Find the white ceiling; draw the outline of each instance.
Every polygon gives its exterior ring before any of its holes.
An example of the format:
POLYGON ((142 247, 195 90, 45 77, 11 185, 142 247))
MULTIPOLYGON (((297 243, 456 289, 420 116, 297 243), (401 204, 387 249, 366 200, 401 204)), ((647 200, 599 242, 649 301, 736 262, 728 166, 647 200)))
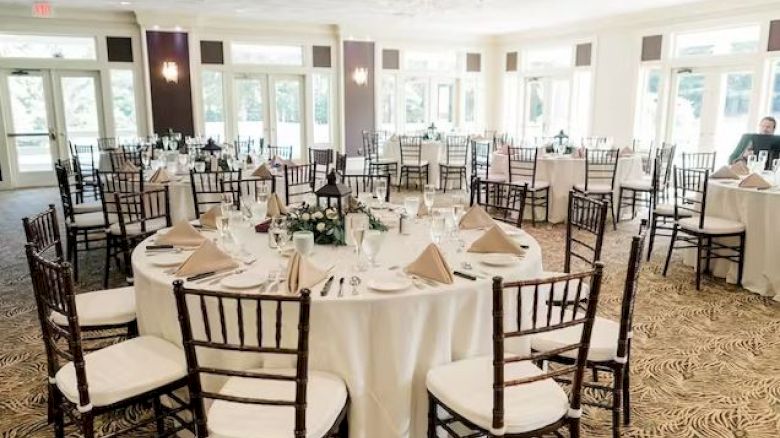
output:
MULTIPOLYGON (((614 15, 639 12, 670 6, 700 3, 706 0, 127 0, 51 0, 55 11, 60 7, 181 13, 196 14, 202 16, 230 16, 268 21, 332 24, 340 26, 424 28, 434 30, 459 31, 472 34, 498 34, 558 26, 573 22, 604 18, 614 15)), ((33 0, 0 0, 0 2, 30 5, 33 0)))

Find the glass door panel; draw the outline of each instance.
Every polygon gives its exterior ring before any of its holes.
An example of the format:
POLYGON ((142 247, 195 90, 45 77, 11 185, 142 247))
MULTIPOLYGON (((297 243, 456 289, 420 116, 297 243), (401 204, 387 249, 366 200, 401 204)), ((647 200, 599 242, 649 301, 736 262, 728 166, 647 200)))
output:
POLYGON ((702 73, 682 73, 676 75, 676 80, 674 90, 672 114, 672 130, 670 139, 683 151, 693 152, 698 149, 701 138, 706 78, 702 73))
POLYGON ((60 79, 61 83, 64 123, 67 140, 78 145, 96 145, 98 137, 102 137, 100 126, 102 112, 98 102, 97 95, 99 88, 97 75, 88 73, 62 75, 60 79))
POLYGON ((567 133, 569 133, 570 90, 570 81, 567 79, 551 79, 549 82, 550 93, 549 91, 549 120, 547 124, 546 136, 553 136, 557 134, 562 130, 567 133))
POLYGON ((721 95, 714 132, 714 137, 711 141, 717 153, 716 157, 719 164, 725 164, 728 158, 744 133, 750 130, 749 124, 753 86, 753 72, 725 72, 720 75, 721 95))
POLYGON ((530 139, 543 136, 545 129, 544 125, 546 108, 543 81, 538 80, 528 80, 526 83, 526 92, 525 127, 524 134, 526 139, 530 139))
POLYGON ((256 139, 263 138, 267 138, 266 131, 267 128, 265 111, 267 91, 265 78, 259 77, 236 77, 235 82, 235 97, 236 105, 237 135, 244 138, 248 137, 252 137, 256 139))
POLYGON ((302 116, 303 112, 303 77, 293 76, 295 77, 272 77, 273 113, 272 119, 274 123, 273 136, 276 145, 283 146, 293 146, 293 158, 302 158, 303 128, 304 128, 302 116))
POLYGON ((427 101, 428 81, 424 79, 410 78, 405 80, 404 89, 405 133, 411 134, 417 131, 422 131, 427 127, 426 123, 427 119, 427 101))
POLYGON ((453 126, 455 119, 455 84, 453 80, 440 81, 435 83, 435 94, 434 98, 435 104, 435 122, 438 127, 447 131, 453 126))

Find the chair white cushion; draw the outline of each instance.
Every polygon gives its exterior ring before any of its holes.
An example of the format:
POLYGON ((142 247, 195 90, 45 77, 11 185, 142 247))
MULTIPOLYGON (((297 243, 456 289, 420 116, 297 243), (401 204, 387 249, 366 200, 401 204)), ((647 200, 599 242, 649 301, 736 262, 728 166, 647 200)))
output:
POLYGON ((374 164, 379 164, 383 165, 392 164, 397 164, 397 160, 390 158, 379 158, 371 162, 374 164))
POLYGON ((528 190, 533 191, 542 190, 550 186, 549 182, 546 181, 536 180, 534 185, 531 185, 531 180, 525 180, 521 179, 510 182, 514 185, 518 185, 522 186, 523 184, 528 183, 528 190))
MULTIPOLYGON (((597 362, 611 361, 616 357, 617 351, 620 323, 596 316, 590 340, 590 349, 588 355, 588 360, 597 362)), ((565 328, 537 334, 531 336, 531 349, 538 351, 547 351, 578 343, 582 334, 582 325, 565 328)), ((560 319, 560 308, 555 308, 552 313, 554 320, 551 324, 558 324, 560 319)), ((576 358, 579 350, 571 350, 560 355, 567 358, 576 358)), ((571 320, 572 312, 567 310, 563 320, 571 320)), ((577 317, 584 317, 584 311, 579 311, 577 317)))
MULTIPOLYGON (((493 374, 492 355, 449 363, 432 369, 427 374, 426 385, 431 394, 457 413, 481 428, 498 433, 492 429, 493 389, 493 374)), ((567 395, 553 379, 546 379, 536 382, 522 385, 507 387, 504 392, 505 408, 505 433, 519 433, 535 430, 552 424, 567 415, 569 404, 567 395)), ((541 369, 526 361, 505 366, 505 381, 542 374, 541 369)))
MULTIPOLYGON (((166 228, 167 224, 165 218, 155 218, 157 219, 150 220, 146 222, 146 232, 156 231, 161 229, 166 228)), ((126 226, 126 231, 129 236, 135 236, 141 234, 141 228, 140 223, 134 223, 126 226)), ((119 223, 113 223, 109 228, 109 232, 113 235, 121 235, 121 231, 119 223)))
POLYGON ((692 217, 678 220, 678 225, 683 229, 701 233, 714 234, 724 234, 739 233, 745 231, 745 225, 739 222, 717 217, 709 216, 705 216, 704 224, 704 228, 699 228, 699 217, 692 217))
MULTIPOLYGON (((602 194, 609 193, 613 192, 613 188, 607 184, 603 184, 595 183, 588 185, 587 193, 593 193, 602 194)), ((578 183, 573 187, 577 190, 582 192, 586 192, 584 183, 578 183)))
MULTIPOLYGON (((182 378, 186 376, 186 363, 183 350, 169 342, 153 336, 142 336, 118 343, 85 355, 87 383, 91 403, 95 406, 106 406, 144 393, 182 378)), ((55 377, 57 386, 65 397, 72 402, 78 404, 79 400, 74 363, 70 361, 58 371, 55 377)))
POLYGON ((634 190, 639 191, 652 191, 652 182, 649 180, 631 180, 624 183, 620 183, 622 188, 634 190))
MULTIPOLYGON (((254 405, 215 400, 208 411, 207 422, 210 436, 218 438, 286 438, 293 436, 295 421, 295 409, 287 406, 274 406, 254 405)), ((347 390, 343 381, 337 376, 323 372, 310 370, 308 374, 306 418, 306 437, 324 437, 326 433, 334 424, 347 401, 347 390)), ((218 393, 236 396, 295 401, 295 382, 263 380, 254 378, 232 377, 227 380, 218 393)), ((295 375, 295 369, 265 369, 261 371, 285 375, 295 375)))
MULTIPOLYGON (((576 299, 577 289, 580 283, 580 279, 576 279, 569 282, 569 288, 566 292, 566 282, 558 282, 553 285, 552 301, 557 302, 562 302, 565 298, 567 302, 572 303, 576 299)), ((589 286, 587 283, 583 283, 580 292, 580 300, 586 299, 589 294, 589 286)), ((549 278, 557 276, 569 275, 564 273, 546 271, 542 273, 542 278, 549 278)), ((543 285, 539 287, 540 292, 539 297, 549 296, 550 285, 543 285)), ((529 290, 534 289, 529 287, 529 290)), ((542 304, 540 299, 540 305, 542 304)))
POLYGON ((487 178, 481 178, 482 181, 497 182, 505 182, 507 181, 507 177, 503 174, 489 174, 487 178))
POLYGON ((98 201, 94 202, 85 203, 77 204, 73 204, 73 210, 75 214, 87 213, 96 212, 102 212, 102 203, 98 201))
POLYGON ((68 226, 75 226, 81 228, 94 228, 101 227, 105 226, 104 216, 102 212, 92 212, 88 213, 76 214, 75 213, 73 221, 67 220, 68 226))
POLYGON ((423 160, 419 162, 419 165, 416 161, 412 162, 402 163, 402 166, 407 167, 421 167, 428 166, 428 164, 429 164, 427 160, 423 160))
MULTIPOLYGON (((657 215, 673 217, 674 215, 674 205, 670 204, 659 204, 655 206, 653 211, 657 215)), ((679 213, 681 217, 689 217, 692 215, 686 210, 680 209, 678 213, 679 213)))
MULTIPOLYGON (((128 287, 82 293, 75 296, 76 308, 79 320, 79 325, 83 327, 124 324, 136 320, 135 290, 133 286, 128 287)), ((58 312, 53 312, 50 318, 56 324, 63 326, 68 324, 66 317, 58 312)))

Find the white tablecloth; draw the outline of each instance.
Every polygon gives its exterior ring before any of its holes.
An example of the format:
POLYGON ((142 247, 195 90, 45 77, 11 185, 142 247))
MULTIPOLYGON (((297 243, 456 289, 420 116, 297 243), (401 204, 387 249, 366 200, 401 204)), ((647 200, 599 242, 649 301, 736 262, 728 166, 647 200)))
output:
MULTIPOLYGON (((569 156, 554 158, 547 156, 538 159, 536 180, 548 182, 550 186, 549 223, 561 223, 566 221, 568 204, 568 192, 578 183, 585 183, 585 159, 573 159, 569 156)), ((641 179, 643 175, 642 166, 642 157, 638 155, 619 158, 615 180, 615 201, 618 195, 620 187, 623 182, 641 179)), ((509 168, 509 159, 508 155, 493 153, 491 160, 490 179, 508 180, 509 168)), ((537 217, 543 217, 544 213, 541 209, 537 213, 537 217)))
MULTIPOLYGON (((742 283, 744 288, 761 295, 774 297, 775 301, 780 301, 780 270, 777 265, 780 260, 780 235, 778 231, 778 220, 780 220, 780 188, 776 187, 766 190, 747 189, 738 187, 738 181, 721 181, 711 180, 707 196, 707 214, 741 222, 746 226, 745 259, 742 283)), ((711 265, 714 275, 736 284, 738 269, 737 264, 726 260, 712 260, 711 265)), ((696 251, 686 251, 685 256, 685 264, 696 267, 696 251)))
MULTIPOLYGON (((491 315, 492 301, 491 280, 485 279, 474 282, 457 277, 453 285, 434 288, 428 287, 393 293, 372 292, 361 286, 359 295, 353 297, 347 284, 344 298, 337 298, 337 283, 325 299, 319 295, 320 286, 313 287, 310 338, 310 369, 325 371, 338 375, 347 383, 351 402, 349 413, 350 436, 354 438, 426 437, 427 397, 425 377, 430 368, 456 360, 491 353, 492 320, 491 315)), ((159 336, 180 345, 181 339, 172 287, 173 277, 152 266, 143 251, 144 243, 133 254, 138 321, 141 334, 159 336)), ((383 267, 360 274, 364 283, 379 272, 387 273, 387 268, 393 265, 403 266, 415 258, 430 240, 423 223, 411 227, 410 235, 401 237, 396 230, 389 230, 377 262, 383 267)), ((493 275, 504 275, 509 280, 538 277, 542 273, 541 250, 533 238, 524 233, 519 239, 530 247, 524 259, 511 268, 486 268, 472 259, 473 263, 493 275)), ((280 258, 267 246, 267 235, 244 229, 237 231, 237 237, 258 260, 250 269, 263 272, 280 266, 280 258)), ((317 246, 312 257, 323 268, 335 264, 335 276, 351 275, 354 256, 351 248, 317 246)), ((479 230, 460 233, 467 244, 480 235, 479 230)), ((226 353, 208 360, 222 360, 237 365, 234 357, 226 353)), ((454 264, 471 257, 466 253, 457 254, 453 251, 451 255, 454 264)), ((263 364, 240 362, 241 366, 256 367, 263 364)), ((515 348, 527 352, 528 344, 524 343, 515 348)))
MULTIPOLYGON (((431 140, 425 140, 422 142, 421 155, 421 161, 428 161, 429 175, 429 183, 439 186, 439 165, 441 161, 441 156, 445 148, 443 142, 431 140)), ((385 142, 383 149, 383 158, 390 159, 398 163, 398 177, 400 182, 401 155, 400 144, 397 137, 392 137, 385 142)), ((414 181, 410 181, 412 184, 414 181)))

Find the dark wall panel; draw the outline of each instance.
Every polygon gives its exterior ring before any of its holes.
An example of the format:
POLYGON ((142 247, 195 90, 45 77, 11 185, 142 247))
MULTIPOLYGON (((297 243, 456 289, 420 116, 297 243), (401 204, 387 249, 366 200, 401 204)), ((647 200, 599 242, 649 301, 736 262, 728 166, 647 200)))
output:
POLYGON ((506 55, 505 70, 508 71, 517 71, 518 67, 518 53, 516 52, 507 52, 506 55))
POLYGON ((660 60, 662 55, 663 35, 654 35, 652 36, 644 36, 642 42, 642 46, 641 61, 651 61, 660 60))
POLYGON ((466 62, 466 72, 481 72, 481 53, 467 53, 466 62))
POLYGON ((780 20, 774 20, 770 22, 770 28, 768 42, 768 51, 780 51, 780 20))
POLYGON ((224 58, 223 41, 209 41, 203 40, 200 41, 201 57, 201 64, 216 64, 220 65, 224 64, 224 58))
POLYGON ((575 66, 579 67, 584 66, 591 66, 592 48, 592 43, 585 43, 583 44, 577 44, 576 49, 575 66))
POLYGON ((169 128, 187 135, 194 135, 194 129, 189 60, 188 34, 183 32, 169 32, 147 31, 146 35, 149 61, 150 89, 153 117, 154 133, 165 133, 169 128), (162 74, 163 63, 170 61, 176 62, 178 69, 178 83, 168 83, 162 74))
POLYGON ((361 130, 375 130, 375 111, 374 88, 375 84, 374 69, 375 62, 374 55, 374 42, 344 41, 344 74, 345 82, 344 87, 345 103, 345 148, 347 155, 353 156, 357 154, 362 144, 361 130), (365 68, 368 72, 368 82, 364 85, 356 84, 352 79, 352 73, 357 68, 365 68))
POLYGON ((106 37, 108 61, 111 62, 133 62, 132 38, 128 37, 106 37))
POLYGON ((400 68, 400 54, 399 50, 393 49, 382 49, 382 69, 397 70, 400 68))
POLYGON ((314 45, 313 48, 313 67, 320 68, 332 68, 331 46, 318 46, 314 45))

